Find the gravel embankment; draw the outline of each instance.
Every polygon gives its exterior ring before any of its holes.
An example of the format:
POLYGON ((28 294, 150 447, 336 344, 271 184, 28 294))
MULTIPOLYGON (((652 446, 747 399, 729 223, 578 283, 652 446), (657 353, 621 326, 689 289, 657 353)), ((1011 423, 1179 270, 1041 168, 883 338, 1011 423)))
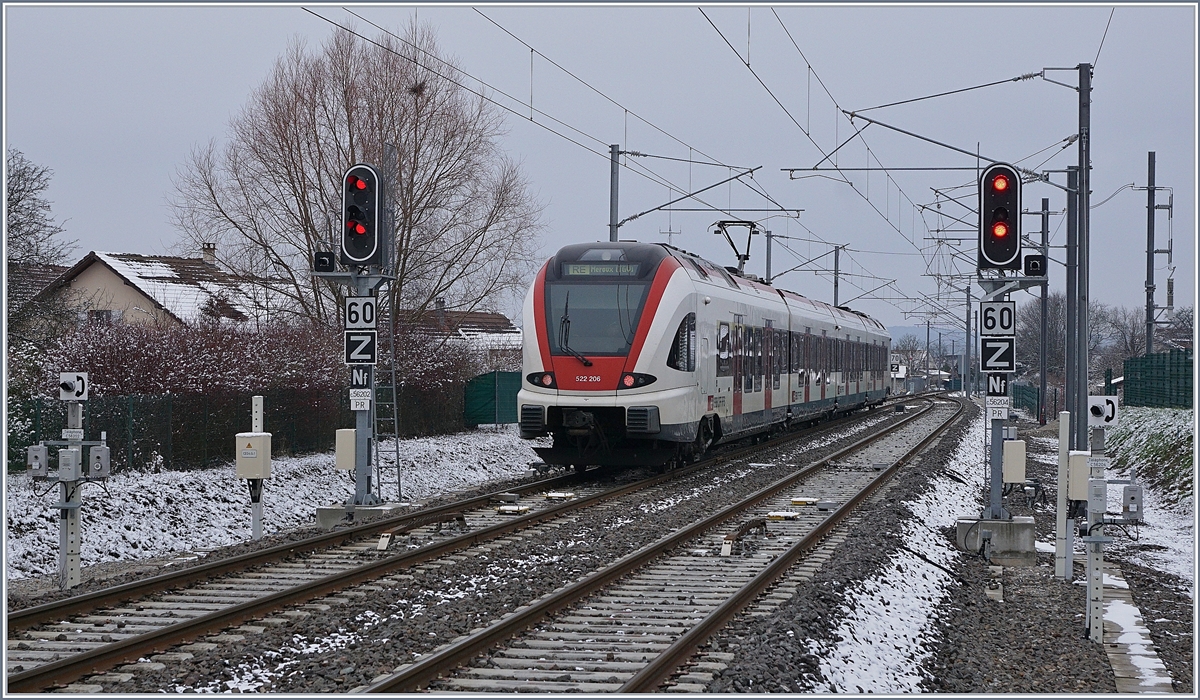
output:
MULTIPOLYGON (((1102 648, 1082 639, 1083 588, 1052 579, 1052 560, 1039 559, 1039 567, 1004 569, 1005 603, 994 601, 984 593, 991 577, 986 562, 975 555, 962 554, 951 568, 953 577, 930 617, 935 621, 934 633, 912 640, 912 646, 898 651, 920 669, 919 691, 971 693, 1061 692, 1094 693, 1116 691, 1112 672, 1102 648)), ((842 642, 839 621, 851 610, 850 590, 868 578, 893 575, 896 557, 906 542, 898 534, 913 515, 907 507, 943 467, 965 434, 967 419, 941 438, 919 461, 899 475, 880 498, 880 507, 854 525, 834 555, 812 579, 800 585, 795 596, 772 614, 758 618, 741 618, 712 640, 706 651, 731 652, 736 656, 708 687, 712 692, 826 692, 833 685, 829 658, 814 653, 842 642)), ((850 682, 843 690, 854 693, 870 690, 850 682)), ((891 613, 885 606, 877 613, 884 624, 891 613)), ((952 527, 940 534, 952 544, 952 527)), ((894 574, 902 578, 907 572, 897 569, 894 574)))
MULTIPOLYGON (((168 662, 165 669, 139 672, 133 681, 113 685, 109 690, 127 692, 252 690, 291 693, 345 692, 426 652, 649 542, 791 472, 785 465, 752 468, 743 464, 726 466, 680 479, 656 502, 647 502, 646 494, 636 494, 581 513, 578 518, 555 527, 521 533, 494 554, 407 570, 397 577, 399 584, 324 610, 302 609, 309 614, 246 636, 246 640, 195 653, 192 659, 168 662)), ((807 462, 837 449, 826 436, 813 436, 807 448, 788 447, 788 453, 802 454, 807 462)), ((896 415, 876 413, 868 418, 880 424, 896 420, 896 415)), ((854 441, 847 428, 839 428, 839 445, 854 441)), ((768 453, 754 456, 755 464, 773 461, 768 453)))

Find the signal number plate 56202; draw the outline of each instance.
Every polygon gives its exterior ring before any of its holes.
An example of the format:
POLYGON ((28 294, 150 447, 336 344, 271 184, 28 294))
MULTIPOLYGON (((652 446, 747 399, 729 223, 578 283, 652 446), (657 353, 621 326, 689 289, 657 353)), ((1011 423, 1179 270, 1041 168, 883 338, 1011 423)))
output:
POLYGON ((601 381, 601 377, 598 375, 577 375, 575 378, 576 382, 581 383, 597 383, 601 381))

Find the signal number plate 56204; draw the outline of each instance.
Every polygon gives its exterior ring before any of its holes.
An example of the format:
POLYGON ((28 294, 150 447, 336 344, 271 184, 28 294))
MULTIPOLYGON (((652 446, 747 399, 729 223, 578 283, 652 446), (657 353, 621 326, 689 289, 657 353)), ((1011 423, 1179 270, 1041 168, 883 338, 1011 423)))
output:
POLYGON ((601 381, 601 377, 598 375, 577 375, 575 378, 576 382, 581 383, 597 383, 601 381))

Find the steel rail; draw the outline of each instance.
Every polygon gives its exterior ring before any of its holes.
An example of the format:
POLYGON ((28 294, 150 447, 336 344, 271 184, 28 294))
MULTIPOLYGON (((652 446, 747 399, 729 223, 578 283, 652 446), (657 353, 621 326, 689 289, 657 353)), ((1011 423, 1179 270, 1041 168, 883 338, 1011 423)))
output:
POLYGON ((743 587, 675 641, 645 667, 622 685, 617 692, 628 693, 643 693, 652 692, 669 679, 711 636, 722 628, 788 571, 807 551, 815 547, 853 511, 895 475, 904 464, 921 452, 961 416, 965 407, 958 401, 958 408, 953 415, 917 445, 902 456, 868 485, 762 570, 743 587))
MULTIPOLYGON (((495 492, 461 501, 378 520, 327 533, 303 540, 181 569, 140 580, 11 612, 7 616, 8 630, 17 630, 146 595, 194 583, 225 574, 273 562, 301 553, 339 545, 347 541, 390 530, 397 531, 443 521, 464 510, 485 505, 502 492, 495 492)), ((579 474, 566 474, 504 491, 525 493, 554 488, 578 480, 579 474)))
MULTIPOLYGON (((563 502, 472 533, 468 533, 370 563, 153 631, 29 669, 6 677, 9 692, 35 692, 105 670, 148 654, 161 652, 174 645, 257 618, 275 609, 304 602, 473 545, 495 539, 528 526, 675 479, 698 470, 751 455, 767 447, 760 444, 737 449, 668 473, 641 480, 583 498, 563 502)), ((379 521, 336 533, 345 537, 384 530, 401 520, 462 512, 464 503, 484 503, 496 493, 386 521, 379 521)), ((99 599, 114 601, 127 600, 140 581, 68 600, 70 610, 89 609, 99 599)), ((267 552, 294 551, 297 546, 325 538, 300 542, 213 563, 214 568, 226 565, 225 571, 247 566, 248 561, 267 552)), ((579 480, 582 473, 574 473, 521 487, 521 491, 536 491, 553 482, 559 484, 579 480)), ((153 578, 159 589, 174 587, 186 582, 185 571, 153 578), (173 576, 174 586, 162 584, 173 576)), ((772 442, 770 446, 781 446, 806 436, 808 432, 797 432, 772 442)), ((64 606, 58 608, 59 617, 49 613, 53 604, 46 604, 39 613, 45 619, 60 619, 64 606)), ((216 575, 210 571, 204 575, 191 574, 194 581, 216 575)), ((827 429, 843 425, 844 419, 824 425, 827 429)))
POLYGON ((772 483, 741 500, 695 523, 645 546, 611 564, 513 611, 496 623, 426 655, 386 678, 371 684, 362 692, 417 692, 437 678, 504 640, 539 622, 547 616, 603 588, 678 546, 731 518, 793 484, 821 470, 831 462, 876 441, 926 414, 935 402, 930 398, 918 397, 930 403, 928 407, 772 483))
MULTIPOLYGON (((431 508, 381 519, 316 536, 302 541, 287 543, 261 550, 184 568, 152 577, 11 612, 7 615, 7 629, 18 630, 170 589, 188 585, 226 574, 277 561, 299 554, 339 545, 347 541, 384 532, 401 533, 406 530, 451 519, 462 511, 486 505, 502 493, 518 493, 523 495, 570 484, 588 478, 582 473, 576 472, 431 508)), ((725 460, 737 458, 741 450, 714 455, 696 464, 671 472, 677 477, 725 460)), ((808 432, 796 432, 770 444, 782 444, 807 436, 808 432)), ((823 425, 827 429, 846 423, 846 418, 823 425)), ((749 449, 763 449, 766 445, 749 449)))

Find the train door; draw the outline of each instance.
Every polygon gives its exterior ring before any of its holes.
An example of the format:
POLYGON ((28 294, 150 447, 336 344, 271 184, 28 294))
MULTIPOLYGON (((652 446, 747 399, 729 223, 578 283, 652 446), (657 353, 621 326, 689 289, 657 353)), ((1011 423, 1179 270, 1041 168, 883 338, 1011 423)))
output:
POLYGON ((826 331, 822 329, 820 338, 818 339, 819 353, 819 368, 818 381, 820 385, 820 400, 826 399, 826 391, 829 381, 829 353, 828 351, 829 339, 826 331))
POLYGON ((811 388, 814 363, 815 350, 813 337, 811 333, 811 327, 805 327, 805 331, 802 340, 802 367, 800 376, 803 389, 803 402, 808 403, 811 399, 811 388))
POLYGON ((724 419, 730 415, 732 396, 722 395, 727 386, 731 393, 734 372, 733 367, 735 362, 733 339, 729 322, 722 321, 717 324, 716 355, 717 396, 713 407, 724 419))
POLYGON ((746 371, 745 362, 746 358, 745 351, 745 328, 741 322, 741 315, 737 313, 732 330, 734 356, 733 361, 733 414, 735 418, 733 424, 735 430, 741 428, 742 405, 744 388, 743 379, 746 371))
MULTIPOLYGON (((764 399, 764 410, 768 410, 772 408, 772 393, 773 387, 769 377, 774 363, 775 353, 773 342, 773 337, 772 320, 765 321, 766 327, 762 330, 763 356, 763 371, 767 375, 764 379, 763 385, 764 399)), ((778 388, 776 383, 774 388, 778 388)))

